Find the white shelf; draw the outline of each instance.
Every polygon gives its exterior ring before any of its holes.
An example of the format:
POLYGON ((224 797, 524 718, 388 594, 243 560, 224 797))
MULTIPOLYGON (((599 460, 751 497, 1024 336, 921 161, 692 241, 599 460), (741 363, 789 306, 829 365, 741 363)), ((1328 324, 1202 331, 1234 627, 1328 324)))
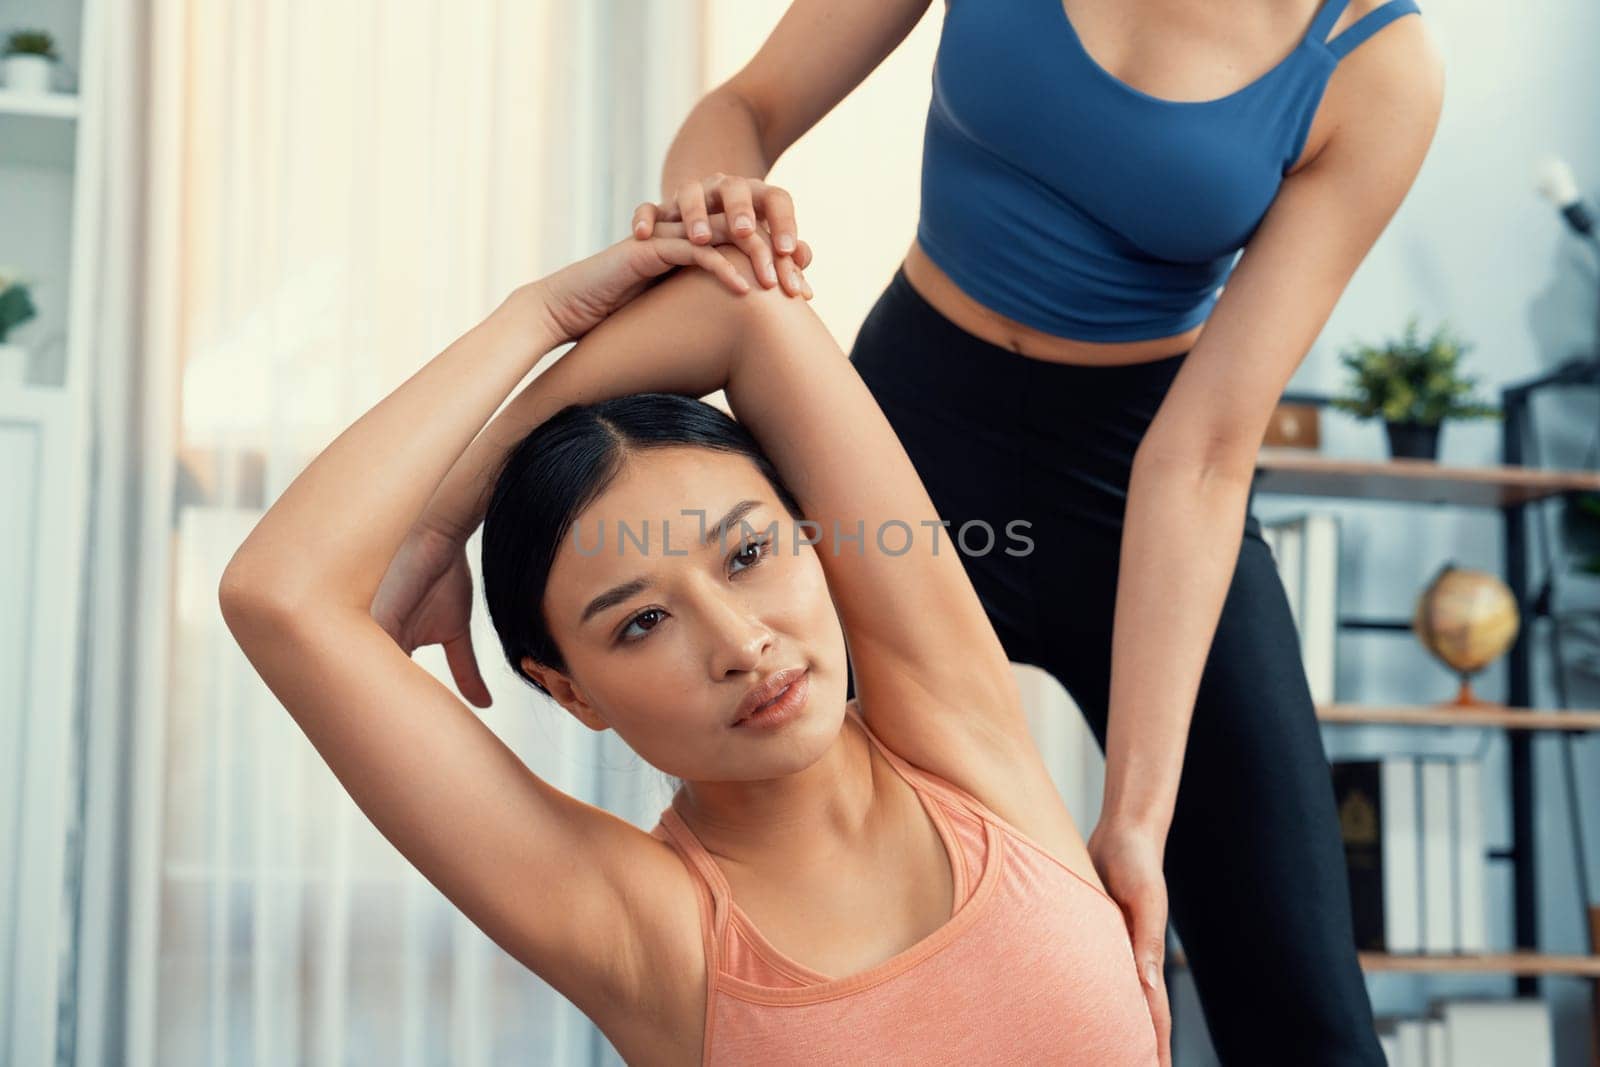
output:
POLYGON ((77 118, 80 110, 79 99, 76 94, 64 93, 27 93, 0 88, 0 115, 30 116, 70 120, 77 118))

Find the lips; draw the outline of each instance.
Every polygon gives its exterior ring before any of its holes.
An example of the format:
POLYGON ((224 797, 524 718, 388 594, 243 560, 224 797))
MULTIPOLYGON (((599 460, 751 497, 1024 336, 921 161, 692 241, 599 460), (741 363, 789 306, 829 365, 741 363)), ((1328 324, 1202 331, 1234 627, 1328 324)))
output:
POLYGON ((805 667, 783 669, 752 688, 740 703, 734 722, 735 725, 747 718, 764 704, 769 703, 780 695, 784 689, 804 675, 805 667))

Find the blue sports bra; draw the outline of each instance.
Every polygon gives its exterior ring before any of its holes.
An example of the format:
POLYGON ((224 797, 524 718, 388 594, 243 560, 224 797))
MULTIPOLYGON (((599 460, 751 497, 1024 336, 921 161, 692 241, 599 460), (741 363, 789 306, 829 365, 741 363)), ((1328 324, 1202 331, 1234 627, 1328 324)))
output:
POLYGON ((1390 21, 1418 10, 1415 0, 1391 0, 1364 16, 1331 41, 1325 39, 1349 0, 1325 0, 1296 49, 1268 72, 1234 93, 1208 101, 1176 102, 1144 94, 1104 71, 1082 46, 1059 0, 947 0, 925 133, 918 240, 925 252, 964 292, 994 311, 1049 334, 1091 341, 1126 341, 1177 335, 1207 319, 1242 248, 1262 220, 1284 176, 1300 156, 1329 77, 1342 58, 1390 21))

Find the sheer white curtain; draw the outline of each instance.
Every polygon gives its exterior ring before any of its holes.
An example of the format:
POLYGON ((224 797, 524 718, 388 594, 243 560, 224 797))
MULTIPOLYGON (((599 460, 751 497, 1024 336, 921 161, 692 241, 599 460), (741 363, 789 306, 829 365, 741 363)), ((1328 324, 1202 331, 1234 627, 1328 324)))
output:
MULTIPOLYGON (((651 195, 667 140, 698 90, 697 4, 535 0, 338 0, 154 0, 152 59, 160 142, 173 164, 164 178, 172 286, 164 332, 175 355, 176 447, 166 701, 139 724, 140 768, 128 977, 127 1063, 171 1065, 598 1063, 616 1058, 583 1016, 474 928, 370 826, 233 644, 215 603, 221 568, 259 515, 316 453, 357 416, 490 310, 509 289, 625 234, 632 204, 651 195)), ((474 640, 496 703, 482 715, 540 776, 646 826, 667 800, 663 778, 606 735, 599 738, 517 681, 497 656, 479 601, 474 640)), ((442 657, 427 649, 417 659, 446 680, 442 657)))

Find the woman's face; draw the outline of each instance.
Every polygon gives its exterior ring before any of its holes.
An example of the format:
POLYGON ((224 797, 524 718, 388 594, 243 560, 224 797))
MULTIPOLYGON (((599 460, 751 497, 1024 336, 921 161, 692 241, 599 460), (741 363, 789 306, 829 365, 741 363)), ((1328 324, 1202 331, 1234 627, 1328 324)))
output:
POLYGON ((763 474, 744 456, 693 447, 668 447, 635 452, 606 491, 582 512, 557 553, 546 588, 545 617, 569 667, 564 674, 523 661, 562 705, 593 729, 614 729, 641 757, 668 774, 693 781, 760 780, 795 773, 819 759, 842 729, 847 669, 843 633, 810 532, 789 516, 763 474), (777 728, 734 726, 742 702, 756 685, 789 668, 808 669, 806 701, 796 716, 777 728))

